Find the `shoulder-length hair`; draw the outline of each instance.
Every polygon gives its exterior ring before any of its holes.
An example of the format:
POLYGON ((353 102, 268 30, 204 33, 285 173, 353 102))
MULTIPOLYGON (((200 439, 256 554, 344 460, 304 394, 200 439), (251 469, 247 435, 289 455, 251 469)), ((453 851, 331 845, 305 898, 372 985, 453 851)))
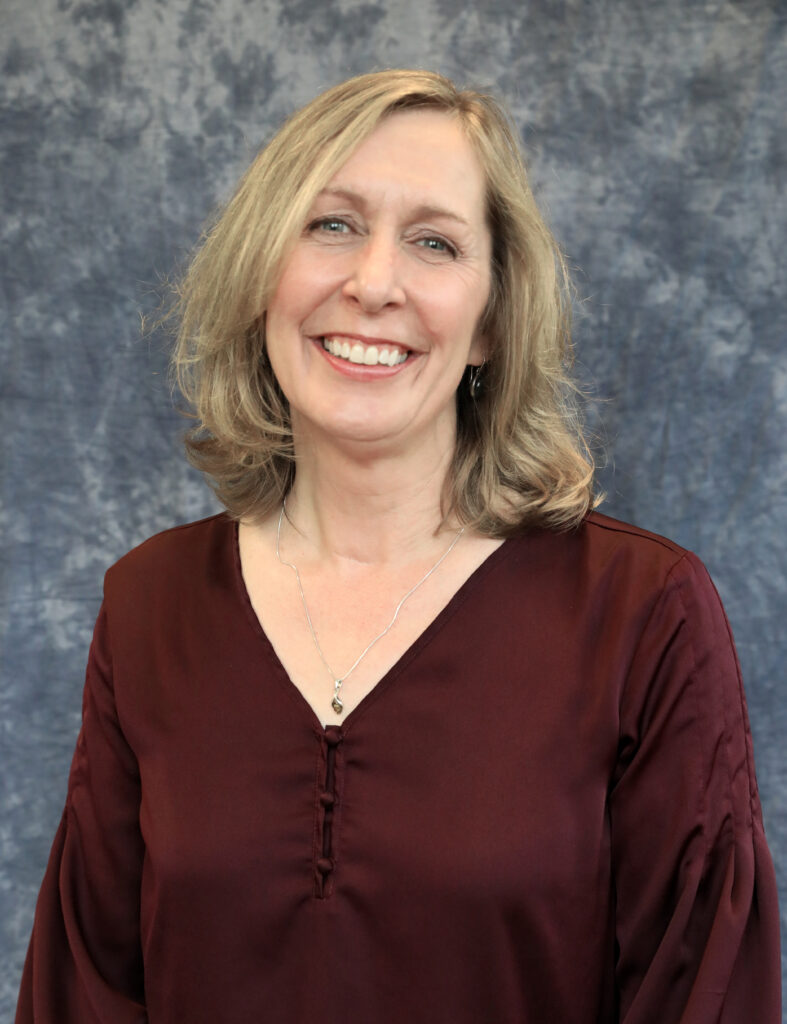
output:
POLYGON ((488 348, 478 396, 472 398, 466 375, 457 392, 457 442, 443 497, 443 513, 487 535, 503 537, 531 524, 565 529, 578 523, 593 503, 593 465, 577 416, 576 391, 567 372, 570 358, 570 294, 564 260, 535 203, 514 128, 495 99, 474 91, 460 91, 442 75, 424 71, 390 70, 357 76, 323 93, 291 117, 253 161, 234 194, 204 238, 178 290, 174 313, 180 322, 172 369, 198 424, 185 439, 189 460, 207 474, 217 495, 232 516, 260 518, 282 502, 295 476, 295 457, 288 403, 265 355, 265 311, 276 287, 283 259, 301 231, 315 196, 382 119, 402 109, 431 108, 458 119, 486 175, 487 216, 493 239, 492 286, 481 324, 488 348))

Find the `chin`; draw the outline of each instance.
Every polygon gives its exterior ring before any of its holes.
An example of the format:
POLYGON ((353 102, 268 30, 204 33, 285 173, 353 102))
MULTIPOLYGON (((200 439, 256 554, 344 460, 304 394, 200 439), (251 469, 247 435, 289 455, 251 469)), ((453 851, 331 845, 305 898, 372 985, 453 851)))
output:
POLYGON ((344 445, 364 445, 384 446, 401 442, 404 428, 401 424, 398 429, 389 425, 367 423, 345 423, 325 430, 326 435, 331 439, 344 445))
POLYGON ((371 403, 371 407, 347 402, 343 409, 339 403, 308 417, 299 415, 293 423, 296 435, 305 444, 326 442, 336 444, 365 456, 383 456, 421 449, 425 445, 437 444, 442 450, 447 440, 455 442, 456 422, 453 406, 442 416, 427 418, 427 422, 418 422, 419 408, 392 408, 390 403, 371 403))
POLYGON ((317 436, 328 440, 333 439, 343 441, 371 441, 382 440, 387 436, 400 434, 407 424, 411 422, 413 417, 403 412, 381 407, 382 403, 366 404, 339 400, 327 402, 323 401, 307 415, 301 412, 295 413, 293 417, 293 426, 296 432, 306 437, 317 436))

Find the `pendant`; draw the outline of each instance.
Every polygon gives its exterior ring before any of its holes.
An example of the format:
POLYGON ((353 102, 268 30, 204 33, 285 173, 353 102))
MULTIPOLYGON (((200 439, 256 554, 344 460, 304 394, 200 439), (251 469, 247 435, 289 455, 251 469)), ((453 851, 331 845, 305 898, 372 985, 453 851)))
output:
POLYGON ((334 694, 331 705, 336 714, 342 714, 344 707, 339 695, 343 680, 337 678, 334 682, 334 694))

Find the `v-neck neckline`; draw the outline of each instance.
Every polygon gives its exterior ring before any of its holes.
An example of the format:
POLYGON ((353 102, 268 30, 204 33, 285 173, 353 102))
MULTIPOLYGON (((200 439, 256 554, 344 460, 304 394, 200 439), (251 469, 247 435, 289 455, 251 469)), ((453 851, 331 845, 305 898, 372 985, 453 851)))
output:
POLYGON ((354 724, 390 686, 396 678, 456 613, 472 592, 503 557, 503 553, 509 551, 517 538, 507 538, 482 561, 463 582, 450 599, 417 637, 348 714, 343 722, 324 725, 301 690, 292 679, 266 632, 253 606, 243 574, 239 538, 239 524, 236 520, 232 524, 232 556, 234 571, 234 580, 238 595, 249 623, 266 650, 269 658, 293 697, 309 716, 312 726, 322 735, 329 729, 339 729, 345 736, 354 724))

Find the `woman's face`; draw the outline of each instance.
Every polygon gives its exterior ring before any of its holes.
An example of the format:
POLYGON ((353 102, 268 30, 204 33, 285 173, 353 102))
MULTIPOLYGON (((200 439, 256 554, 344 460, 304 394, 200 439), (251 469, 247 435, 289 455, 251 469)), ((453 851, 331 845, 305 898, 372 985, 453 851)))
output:
POLYGON ((452 451, 455 438, 455 392, 466 365, 483 361, 484 341, 477 330, 490 290, 491 238, 485 215, 485 174, 458 122, 440 111, 419 110, 391 114, 357 149, 313 202, 304 230, 287 257, 265 320, 268 355, 282 390, 289 400, 296 442, 321 435, 371 451, 392 451, 418 444, 438 444, 441 451, 452 451))

